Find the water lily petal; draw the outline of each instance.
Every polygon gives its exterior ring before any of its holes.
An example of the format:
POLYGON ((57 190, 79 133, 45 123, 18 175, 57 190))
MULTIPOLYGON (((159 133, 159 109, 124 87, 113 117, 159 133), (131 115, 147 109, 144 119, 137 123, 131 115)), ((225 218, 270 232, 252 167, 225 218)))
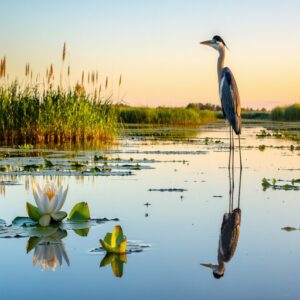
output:
POLYGON ((48 226, 50 223, 51 219, 50 215, 43 215, 39 220, 39 224, 44 227, 48 226))
POLYGON ((63 206, 65 202, 68 190, 68 185, 65 191, 64 191, 60 201, 57 207, 56 206, 56 211, 60 211, 63 206))
POLYGON ((47 195, 43 193, 41 198, 41 202, 44 210, 44 213, 49 213, 50 211, 49 203, 47 195))
POLYGON ((60 186, 58 191, 57 191, 55 196, 53 200, 51 201, 52 205, 52 212, 54 212, 54 213, 59 211, 60 210, 56 208, 59 208, 60 202, 61 202, 63 193, 62 194, 63 188, 64 187, 60 186))
POLYGON ((37 205, 39 209, 42 213, 46 213, 45 212, 42 199, 40 198, 42 198, 42 194, 39 184, 37 182, 33 181, 32 184, 32 189, 34 198, 37 205))

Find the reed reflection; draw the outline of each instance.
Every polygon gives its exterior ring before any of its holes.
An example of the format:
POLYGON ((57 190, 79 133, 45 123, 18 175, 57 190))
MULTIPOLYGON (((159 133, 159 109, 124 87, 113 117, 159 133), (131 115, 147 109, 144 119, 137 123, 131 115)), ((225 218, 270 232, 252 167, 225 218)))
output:
POLYGON ((217 255, 218 265, 202 263, 201 265, 208 268, 212 269, 213 276, 218 279, 224 276, 226 263, 229 263, 235 253, 239 239, 241 222, 241 211, 240 207, 241 189, 242 169, 240 169, 239 180, 238 194, 237 205, 234 209, 234 190, 235 186, 234 181, 234 167, 228 169, 229 175, 229 193, 228 208, 228 212, 224 213, 221 227, 219 240, 218 251, 218 257, 217 255))

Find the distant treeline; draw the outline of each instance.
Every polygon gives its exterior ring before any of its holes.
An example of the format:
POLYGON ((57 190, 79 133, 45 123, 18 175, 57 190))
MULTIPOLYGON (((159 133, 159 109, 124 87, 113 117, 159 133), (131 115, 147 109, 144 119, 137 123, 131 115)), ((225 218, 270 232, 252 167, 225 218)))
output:
MULTIPOLYGON (((155 108, 143 107, 134 107, 123 105, 116 105, 118 121, 123 123, 148 124, 186 125, 193 125, 202 124, 224 118, 221 106, 209 103, 204 104, 202 103, 190 103, 185 107, 159 107, 155 108)), ((300 121, 300 103, 285 107, 275 107, 272 111, 268 111, 264 108, 260 109, 246 108, 242 108, 242 118, 247 119, 269 120, 280 121, 300 121)))
POLYGON ((274 108, 271 112, 271 119, 275 121, 300 121, 300 103, 299 103, 284 107, 278 107, 274 108))
MULTIPOLYGON (((209 103, 204 104, 200 103, 190 103, 185 107, 159 107, 155 108, 143 107, 133 107, 125 105, 116 105, 118 121, 122 123, 141 124, 155 124, 178 125, 197 125, 211 122, 224 118, 221 106, 209 103)), ((242 118, 249 119, 270 119, 270 112, 266 111, 266 109, 256 110, 250 108, 242 109, 242 118)))

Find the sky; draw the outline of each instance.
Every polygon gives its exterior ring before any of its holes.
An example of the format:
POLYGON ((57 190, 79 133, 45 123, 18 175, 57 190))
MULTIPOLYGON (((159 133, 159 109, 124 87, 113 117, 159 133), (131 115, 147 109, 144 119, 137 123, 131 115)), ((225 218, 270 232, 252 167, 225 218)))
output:
POLYGON ((1 1, 0 36, 0 57, 7 56, 9 78, 24 79, 25 65, 29 61, 35 76, 39 73, 44 75, 48 66, 53 63, 57 78, 62 66, 61 60, 63 43, 67 43, 67 57, 65 65, 70 65, 72 83, 80 79, 82 70, 89 71, 98 70, 102 86, 106 76, 110 78, 107 94, 113 93, 115 101, 121 100, 129 105, 162 106, 184 106, 190 102, 219 103, 216 66, 217 60, 217 52, 211 48, 199 45, 200 41, 210 39, 217 34, 223 37, 230 50, 226 57, 226 65, 232 70, 238 85, 242 106, 258 108, 264 107, 271 108, 277 105, 286 105, 300 101, 300 0, 254 0, 250 1, 226 0, 203 1, 199 0, 84 0, 12 0, 1 1), (118 78, 122 73, 122 86, 118 89, 118 78))

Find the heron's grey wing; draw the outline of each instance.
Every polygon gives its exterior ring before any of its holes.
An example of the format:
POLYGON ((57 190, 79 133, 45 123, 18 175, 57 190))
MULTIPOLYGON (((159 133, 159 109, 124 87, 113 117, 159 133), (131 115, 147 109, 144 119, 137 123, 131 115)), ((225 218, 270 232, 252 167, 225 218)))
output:
POLYGON ((234 212, 229 214, 225 214, 223 220, 221 228, 221 231, 219 245, 219 255, 222 259, 225 262, 229 262, 230 260, 233 256, 235 252, 237 245, 239 237, 240 229, 240 223, 241 217, 239 213, 238 212, 234 212))
POLYGON ((234 130, 236 134, 240 134, 241 130, 241 108, 240 103, 239 94, 236 82, 232 73, 229 68, 225 67, 223 70, 220 83, 220 95, 222 106, 223 112, 225 116, 231 125, 234 130))

